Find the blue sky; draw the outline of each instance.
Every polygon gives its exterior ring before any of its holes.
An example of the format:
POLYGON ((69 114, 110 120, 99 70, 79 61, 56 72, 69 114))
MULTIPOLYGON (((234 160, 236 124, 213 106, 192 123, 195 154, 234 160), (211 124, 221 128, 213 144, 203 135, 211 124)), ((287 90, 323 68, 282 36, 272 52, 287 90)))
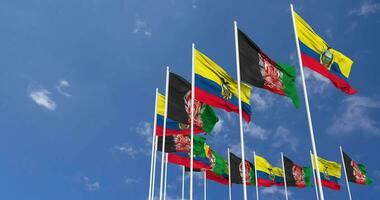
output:
MULTIPOLYGON (((165 66, 170 65, 172 71, 190 79, 191 65, 191 43, 195 41, 196 47, 226 69, 231 75, 236 76, 233 31, 233 21, 237 19, 239 27, 243 30, 275 60, 296 65, 297 59, 288 1, 270 1, 164 0, 159 1, 147 0, 130 1, 126 0, 69 0, 61 1, 27 0, 0 0, 0 159, 0 198, 21 200, 66 199, 78 200, 119 199, 145 199, 148 192, 150 157, 149 137, 153 120, 154 92, 157 86, 163 93, 165 77, 165 66)), ((378 54, 380 27, 380 1, 324 1, 293 1, 296 10, 332 46, 354 59, 350 83, 360 91, 356 96, 348 96, 336 89, 325 79, 313 73, 306 71, 318 153, 326 159, 340 161, 339 144, 356 160, 367 165, 369 175, 375 183, 367 187, 351 184, 353 199, 376 199, 380 194, 380 161, 378 156, 380 136, 379 112, 380 108, 378 54)), ((310 165, 308 152, 311 147, 303 101, 300 109, 294 109, 289 100, 260 89, 252 89, 253 123, 245 126, 246 154, 251 159, 254 150, 275 165, 280 165, 280 151, 301 165, 310 165)), ((239 140, 238 115, 217 110, 220 120, 214 133, 207 137, 209 144, 222 155, 227 156, 227 146, 239 155, 239 140)), ((181 172, 179 166, 169 165, 168 186, 168 199, 177 199, 180 195, 180 180, 181 172)), ((212 199, 227 199, 228 192, 227 187, 208 181, 208 197, 212 199)), ((281 187, 260 188, 260 196, 267 199, 284 199, 281 187)), ((313 188, 303 189, 290 188, 291 199, 311 199, 315 196, 313 188)), ((325 188, 326 199, 348 199, 345 185, 342 180, 342 189, 339 193, 325 188)), ((197 176, 195 183, 195 195, 199 200, 203 195, 201 179, 197 176)), ((233 185, 233 199, 242 199, 242 188, 238 185, 233 185)), ((254 187, 248 189, 250 199, 254 199, 254 187)), ((298 83, 299 95, 303 98, 302 90, 298 83)))

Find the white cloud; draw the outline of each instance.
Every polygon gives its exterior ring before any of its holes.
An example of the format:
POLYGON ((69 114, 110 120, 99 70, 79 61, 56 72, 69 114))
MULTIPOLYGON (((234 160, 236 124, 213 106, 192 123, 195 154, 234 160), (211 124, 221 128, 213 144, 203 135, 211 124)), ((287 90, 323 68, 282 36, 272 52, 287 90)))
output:
POLYGON ((271 133, 267 130, 263 128, 256 124, 252 123, 246 124, 245 122, 243 129, 244 127, 244 133, 251 137, 262 140, 266 140, 270 134, 271 133))
POLYGON ((324 32, 327 37, 327 38, 332 39, 333 39, 333 32, 331 27, 326 29, 325 30, 324 32))
POLYGON ((149 145, 150 144, 152 143, 152 135, 153 133, 152 124, 148 122, 142 122, 136 127, 135 131, 139 134, 146 138, 146 139, 149 145))
POLYGON ((49 97, 50 93, 48 90, 44 89, 31 89, 29 93, 30 98, 38 105, 43 107, 51 111, 54 111, 56 108, 56 103, 49 97))
POLYGON ((350 10, 349 13, 349 14, 353 14, 359 16, 367 16, 371 14, 374 14, 380 11, 380 3, 373 3, 369 1, 363 1, 360 6, 359 8, 350 10))
POLYGON ((70 85, 68 81, 66 80, 60 80, 57 86, 56 87, 57 91, 62 95, 68 97, 72 96, 68 93, 64 91, 64 89, 70 87, 70 85))
POLYGON ((135 25, 133 31, 134 34, 136 34, 140 33, 144 35, 149 38, 150 37, 152 36, 152 33, 148 26, 146 22, 141 19, 136 19, 135 21, 135 25))
POLYGON ((120 153, 127 154, 129 157, 134 158, 135 156, 138 152, 138 151, 134 149, 131 145, 127 144, 122 144, 124 145, 116 146, 115 145, 115 149, 119 151, 120 153))
POLYGON ((91 179, 86 176, 82 178, 84 179, 83 180, 85 185, 85 189, 89 191, 96 191, 100 189, 100 183, 97 181, 92 181, 91 179))
MULTIPOLYGON (((285 191, 284 188, 276 187, 265 187, 260 190, 263 195, 272 195, 270 196, 276 195, 280 195, 284 196, 285 195, 285 191)), ((288 189, 288 196, 291 196, 292 194, 288 189)))
POLYGON ((291 133, 288 129, 282 126, 278 126, 276 130, 274 136, 274 141, 276 142, 272 143, 273 148, 274 147, 279 148, 283 146, 288 146, 295 152, 299 141, 298 141, 297 137, 296 137, 293 135, 291 133))
POLYGON ((216 124, 213 129, 213 133, 217 134, 221 133, 221 132, 223 129, 223 125, 224 121, 221 119, 219 119, 219 120, 216 124))
POLYGON ((192 0, 192 8, 196 9, 198 7, 197 4, 197 0, 192 0))
POLYGON ((350 133, 356 130, 361 133, 369 133, 373 135, 379 135, 380 133, 379 123, 371 117, 371 111, 380 110, 380 100, 375 100, 371 98, 360 96, 351 96, 343 100, 342 111, 337 113, 343 113, 333 117, 332 123, 328 129, 329 133, 337 135, 350 133))
POLYGON ((141 178, 137 178, 125 177, 124 180, 125 183, 128 184, 133 184, 140 183, 141 182, 141 178))
POLYGON ((258 90, 256 90, 252 93, 251 98, 251 102, 253 102, 253 109, 261 111, 266 110, 271 107, 274 101, 274 99, 273 94, 270 94, 270 92, 266 91, 263 93, 258 92, 258 90))
MULTIPOLYGON (((305 67, 304 68, 304 74, 308 91, 313 93, 316 94, 323 94, 329 86, 330 84, 330 80, 329 80, 323 76, 305 67)), ((301 78, 298 79, 300 87, 302 87, 302 82, 301 78)))

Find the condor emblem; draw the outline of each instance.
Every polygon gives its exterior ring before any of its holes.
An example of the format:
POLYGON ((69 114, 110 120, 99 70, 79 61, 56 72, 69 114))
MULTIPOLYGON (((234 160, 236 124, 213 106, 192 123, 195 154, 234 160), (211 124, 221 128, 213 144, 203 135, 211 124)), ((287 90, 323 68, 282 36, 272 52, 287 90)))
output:
POLYGON ((229 88, 229 83, 227 82, 222 78, 221 80, 222 82, 221 89, 222 87, 221 94, 223 98, 223 99, 228 100, 232 98, 232 93, 229 88))
POLYGON ((329 47, 321 54, 320 61, 320 62, 325 68, 329 70, 330 69, 333 62, 334 57, 330 47, 329 47))

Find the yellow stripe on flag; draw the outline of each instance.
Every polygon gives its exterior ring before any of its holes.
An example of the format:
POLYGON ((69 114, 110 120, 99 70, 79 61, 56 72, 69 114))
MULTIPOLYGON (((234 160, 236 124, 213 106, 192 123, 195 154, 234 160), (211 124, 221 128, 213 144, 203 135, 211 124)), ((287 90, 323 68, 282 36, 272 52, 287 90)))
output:
MULTIPOLYGON (((340 178, 341 176, 341 164, 336 162, 327 160, 320 157, 318 157, 318 164, 319 170, 321 173, 325 173, 327 172, 329 176, 333 176, 337 178, 340 178)), ((314 156, 315 155, 311 154, 312 166, 313 164, 313 169, 315 169, 314 156)))
POLYGON ((283 177, 283 171, 282 169, 278 167, 273 167, 265 158, 256 155, 256 169, 257 171, 261 171, 267 173, 267 174, 271 174, 270 170, 271 168, 272 173, 277 176, 282 177, 283 177))
POLYGON ((158 93, 157 104, 157 114, 163 116, 164 116, 165 110, 165 96, 160 93, 158 93))
MULTIPOLYGON (((199 50, 195 50, 195 74, 197 74, 216 83, 221 86, 222 86, 222 79, 229 84, 229 88, 232 93, 235 97, 238 97, 238 88, 237 81, 236 81, 221 67, 205 55, 200 52, 199 50)), ((250 101, 251 87, 246 84, 242 83, 241 84, 241 100, 247 104, 250 105, 250 101)))
MULTIPOLYGON (((301 18, 295 11, 294 13, 296 26, 298 38, 300 41, 312 50, 319 54, 322 54, 329 46, 320 36, 316 34, 312 27, 308 25, 308 23, 301 18)), ((350 73, 353 62, 352 60, 340 52, 334 49, 330 49, 332 53, 334 56, 332 61, 337 63, 340 69, 340 70, 345 77, 348 78, 350 73)))

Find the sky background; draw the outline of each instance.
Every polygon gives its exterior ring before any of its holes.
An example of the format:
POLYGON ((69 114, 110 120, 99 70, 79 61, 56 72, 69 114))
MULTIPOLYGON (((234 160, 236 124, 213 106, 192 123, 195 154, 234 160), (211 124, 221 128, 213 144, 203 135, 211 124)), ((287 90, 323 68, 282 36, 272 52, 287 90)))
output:
MULTIPOLYGON (((191 66, 191 43, 195 41, 196 47, 236 77, 233 21, 237 20, 240 28, 246 33, 273 59, 297 66, 297 56, 288 1, 281 1, 153 0, 67 0, 63 1, 33 0, 0 0, 0 199, 19 200, 88 200, 146 199, 148 193, 152 126, 153 119, 155 87, 164 93, 165 77, 165 66, 169 65, 171 70, 190 80, 191 66)), ((354 60, 350 80, 351 85, 360 91, 357 95, 349 96, 336 89, 329 81, 307 70, 306 74, 317 147, 319 155, 329 160, 340 161, 339 144, 353 158, 367 166, 369 176, 375 181, 370 187, 351 184, 352 198, 375 200, 380 196, 380 160, 377 154, 380 149, 380 110, 378 53, 380 29, 380 2, 371 0, 345 1, 293 1, 296 10, 329 44, 354 60)), ((295 109, 288 99, 257 88, 252 90, 252 124, 245 124, 246 157, 252 160, 253 151, 266 158, 274 165, 280 165, 280 151, 300 165, 310 165, 309 152, 311 148, 302 89, 298 79, 298 91, 302 101, 300 109, 295 109)), ((220 120, 212 134, 207 139, 212 148, 227 158, 227 147, 231 148, 234 153, 240 154, 238 115, 217 110, 220 120)), ((181 168, 170 164, 168 170, 168 200, 179 199, 181 191, 181 168)), ((228 199, 228 188, 208 180, 208 199, 228 199)), ((301 189, 289 188, 290 199, 315 199, 314 188, 301 189)), ((282 187, 259 188, 262 199, 284 199, 282 187)), ((348 199, 345 182, 341 180, 342 190, 338 192, 324 188, 326 199, 348 199)), ((195 177, 195 197, 200 200, 203 194, 201 174, 195 177)), ((242 199, 242 186, 233 184, 233 199, 242 199)), ((254 187, 249 187, 249 199, 254 199, 254 187)))

